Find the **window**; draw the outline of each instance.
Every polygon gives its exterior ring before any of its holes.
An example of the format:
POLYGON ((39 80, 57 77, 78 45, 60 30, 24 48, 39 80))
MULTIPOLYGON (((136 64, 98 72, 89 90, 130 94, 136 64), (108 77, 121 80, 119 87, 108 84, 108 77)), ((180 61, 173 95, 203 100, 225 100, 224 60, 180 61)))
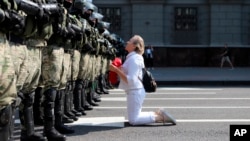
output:
POLYGON ((103 21, 109 22, 111 24, 109 30, 113 32, 121 30, 121 10, 120 8, 116 8, 100 7, 99 9, 98 7, 99 13, 100 13, 104 16, 103 21))
POLYGON ((175 30, 178 31, 193 31, 197 30, 197 8, 177 7, 179 8, 175 8, 175 30))

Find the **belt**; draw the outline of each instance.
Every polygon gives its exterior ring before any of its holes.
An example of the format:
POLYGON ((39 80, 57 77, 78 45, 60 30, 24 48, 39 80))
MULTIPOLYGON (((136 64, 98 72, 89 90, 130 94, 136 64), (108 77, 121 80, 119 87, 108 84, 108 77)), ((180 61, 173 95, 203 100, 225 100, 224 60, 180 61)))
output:
POLYGON ((73 50, 68 49, 64 49, 64 53, 70 53, 68 54, 73 53, 73 50))
POLYGON ((25 41, 25 44, 30 47, 46 47, 47 45, 47 44, 46 40, 42 39, 27 39, 29 40, 25 41))

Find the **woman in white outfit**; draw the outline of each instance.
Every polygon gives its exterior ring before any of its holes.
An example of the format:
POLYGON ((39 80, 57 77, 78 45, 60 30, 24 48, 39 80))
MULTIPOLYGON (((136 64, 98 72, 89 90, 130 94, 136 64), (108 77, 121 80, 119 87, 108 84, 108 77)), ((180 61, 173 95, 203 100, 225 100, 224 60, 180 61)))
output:
POLYGON ((145 67, 144 62, 142 55, 144 52, 144 41, 142 37, 138 35, 135 35, 128 41, 125 50, 129 52, 124 63, 121 68, 119 68, 111 64, 110 65, 110 70, 117 73, 119 76, 121 80, 119 86, 119 88, 124 89, 127 95, 127 106, 128 120, 131 125, 140 125, 158 122, 162 122, 164 123, 169 122, 175 125, 176 123, 175 119, 162 109, 159 109, 154 112, 142 112, 142 106, 146 93, 143 87, 143 85, 139 78, 142 79, 142 68, 144 68, 145 67))

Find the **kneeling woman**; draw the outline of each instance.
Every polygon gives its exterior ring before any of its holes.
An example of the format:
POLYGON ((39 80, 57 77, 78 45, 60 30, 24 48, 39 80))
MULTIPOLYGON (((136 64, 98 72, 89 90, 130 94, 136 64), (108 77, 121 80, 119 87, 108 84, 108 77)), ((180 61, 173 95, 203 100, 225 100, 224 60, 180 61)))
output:
POLYGON ((142 54, 144 53, 144 41, 142 37, 138 35, 135 35, 128 41, 125 50, 129 52, 124 63, 121 68, 119 68, 111 64, 109 65, 110 70, 118 74, 120 78, 121 82, 120 80, 119 88, 125 90, 125 91, 127 95, 127 104, 128 120, 131 125, 140 125, 152 123, 157 122, 161 122, 165 123, 169 122, 175 125, 176 123, 175 119, 172 116, 162 109, 158 109, 157 111, 153 112, 142 112, 142 105, 145 98, 146 93, 144 89, 143 85, 139 78, 142 79, 142 68, 144 68, 145 67, 143 58, 142 54))

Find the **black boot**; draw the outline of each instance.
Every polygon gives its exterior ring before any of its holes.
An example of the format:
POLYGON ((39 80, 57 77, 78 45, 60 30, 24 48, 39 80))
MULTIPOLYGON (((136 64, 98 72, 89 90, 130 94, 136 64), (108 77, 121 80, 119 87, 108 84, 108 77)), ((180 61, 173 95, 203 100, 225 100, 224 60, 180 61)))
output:
POLYGON ((47 137, 48 141, 66 141, 66 136, 61 134, 54 128, 55 122, 54 109, 56 94, 56 89, 54 88, 50 88, 44 92, 44 100, 43 104, 44 108, 44 135, 47 137))
POLYGON ((42 98, 43 92, 42 94, 42 89, 43 88, 39 87, 35 90, 35 95, 33 107, 33 108, 34 124, 37 125, 43 125, 44 121, 43 122, 43 117, 42 102, 42 98))
POLYGON ((100 87, 99 76, 95 79, 96 86, 95 88, 95 92, 98 94, 103 94, 103 92, 102 92, 100 87))
POLYGON ((89 82, 87 94, 87 100, 90 105, 95 106, 99 106, 99 104, 95 103, 93 99, 94 91, 94 89, 93 82, 89 82))
POLYGON ((113 88, 118 87, 119 81, 116 82, 116 84, 112 84, 110 80, 109 79, 110 71, 107 71, 105 75, 106 77, 105 76, 106 80, 105 78, 106 82, 106 85, 107 89, 115 89, 113 88))
POLYGON ((92 91, 93 93, 93 98, 94 102, 101 102, 101 95, 97 93, 96 94, 96 90, 98 86, 98 81, 95 80, 95 82, 94 80, 92 85, 94 86, 92 86, 94 90, 92 91))
POLYGON ((65 126, 63 122, 64 108, 64 90, 58 90, 57 93, 55 101, 55 129, 61 133, 64 134, 69 134, 74 133, 74 130, 70 129, 66 126, 65 126))
POLYGON ((15 106, 11 105, 6 106, 5 108, 0 110, 0 119, 4 119, 0 121, 1 125, 0 126, 0 135, 1 141, 14 141, 13 132, 14 134, 14 127, 15 111, 15 106))
POLYGON ((69 85, 68 84, 69 93, 70 105, 69 103, 70 109, 70 110, 74 115, 80 117, 78 116, 82 116, 82 113, 75 110, 74 103, 74 95, 75 83, 76 82, 72 81, 68 83, 69 85))
POLYGON ((70 108, 70 103, 71 105, 69 94, 69 90, 67 87, 64 92, 64 110, 63 108, 64 112, 64 116, 65 115, 74 120, 75 121, 79 120, 78 119, 74 113, 73 114, 70 108))
POLYGON ((76 84, 74 91, 74 99, 73 97, 74 101, 74 106, 75 110, 82 113, 82 115, 86 115, 86 114, 83 107, 82 106, 82 94, 83 82, 82 80, 78 80, 77 79, 76 84))
POLYGON ((99 77, 99 85, 101 86, 99 86, 101 90, 101 92, 103 92, 105 94, 109 94, 108 90, 105 89, 106 86, 107 88, 105 80, 105 77, 102 73, 99 77))
POLYGON ((21 141, 47 141, 46 137, 43 136, 43 135, 36 133, 35 134, 34 127, 33 108, 34 94, 35 93, 26 94, 18 93, 18 95, 21 99, 22 100, 19 107, 19 115, 21 123, 21 141))
POLYGON ((94 102, 101 102, 101 97, 95 93, 94 94, 94 99, 93 97, 94 102))
POLYGON ((93 110, 93 107, 87 102, 86 95, 87 97, 86 89, 88 85, 88 83, 86 79, 85 81, 83 81, 82 96, 82 107, 86 110, 93 110))

